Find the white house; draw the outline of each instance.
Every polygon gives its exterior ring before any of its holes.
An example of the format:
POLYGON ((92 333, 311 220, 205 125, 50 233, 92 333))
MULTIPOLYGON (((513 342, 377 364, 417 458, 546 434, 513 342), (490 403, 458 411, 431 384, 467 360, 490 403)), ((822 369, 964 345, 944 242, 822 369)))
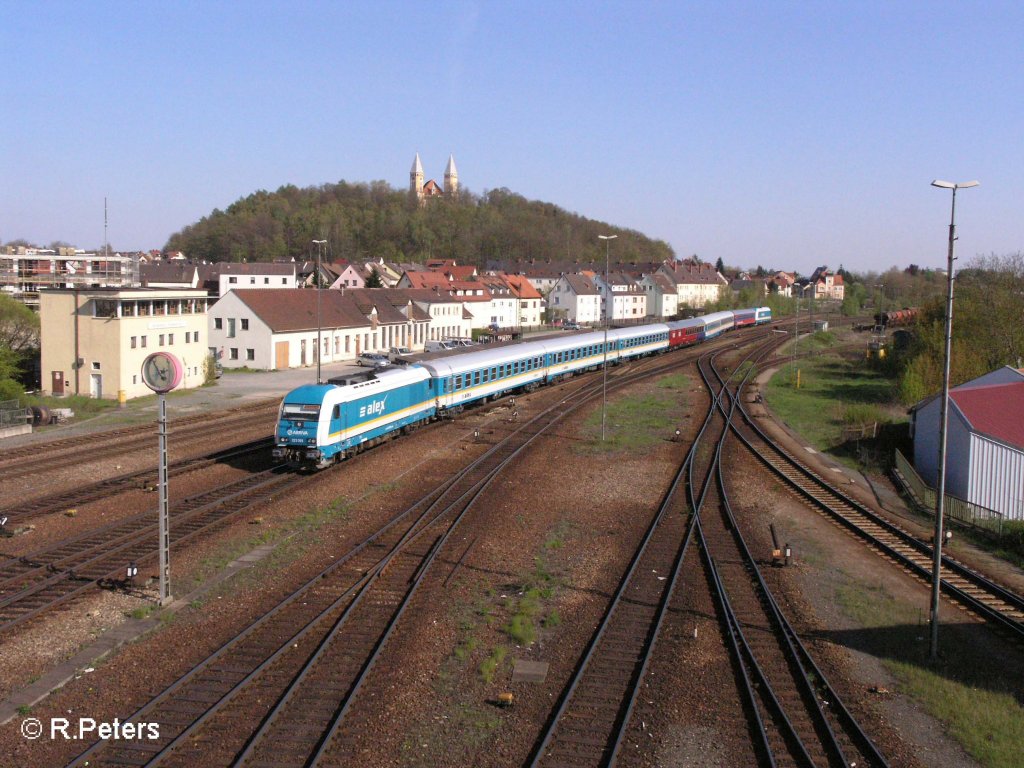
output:
POLYGON ((230 292, 219 300, 209 311, 209 344, 225 368, 242 367, 271 370, 315 365, 317 359, 318 313, 322 348, 320 352, 322 362, 350 361, 363 352, 386 352, 390 346, 409 346, 419 327, 422 336, 428 323, 425 317, 408 317, 384 300, 367 308, 348 292, 337 291, 244 289, 230 292))
POLYGON ((228 291, 243 289, 292 289, 297 287, 295 263, 243 262, 243 263, 227 262, 210 265, 218 271, 218 296, 224 296, 228 291))
POLYGON ((677 287, 678 307, 702 308, 718 300, 727 285, 726 279, 715 269, 713 265, 686 260, 681 262, 667 263, 661 266, 660 271, 672 280, 677 287))
POLYGON ((540 293, 525 276, 502 274, 501 276, 518 300, 518 316, 517 327, 522 328, 540 327, 542 320, 542 297, 540 293))
POLYGON ((601 308, 601 296, 595 284, 588 276, 581 274, 564 274, 553 286, 548 296, 548 307, 554 318, 574 321, 581 324, 591 325, 600 323, 602 319, 601 308))
POLYGON ((618 322, 622 323, 639 322, 647 315, 647 297, 645 291, 632 278, 625 274, 612 272, 608 275, 606 280, 604 275, 595 275, 594 282, 601 296, 601 312, 609 322, 618 322))
POLYGON ((675 317, 678 313, 678 291, 672 280, 660 271, 645 275, 639 282, 647 297, 647 315, 655 318, 666 319, 675 317))

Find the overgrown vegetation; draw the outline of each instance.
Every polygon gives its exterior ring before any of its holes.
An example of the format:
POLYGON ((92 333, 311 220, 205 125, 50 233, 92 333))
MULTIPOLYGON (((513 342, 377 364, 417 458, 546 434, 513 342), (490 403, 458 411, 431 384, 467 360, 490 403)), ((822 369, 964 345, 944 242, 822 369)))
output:
POLYGON ((479 197, 463 187, 456 199, 438 199, 420 207, 407 191, 395 189, 381 180, 369 184, 342 182, 314 187, 283 186, 275 192, 258 191, 233 203, 224 211, 218 210, 171 236, 164 248, 184 251, 190 258, 223 261, 265 261, 308 257, 312 239, 327 239, 331 253, 328 257, 353 260, 422 261, 428 258, 457 259, 459 263, 478 264, 488 259, 520 258, 597 260, 605 256, 598 234, 617 233, 616 256, 624 261, 661 261, 675 255, 667 243, 568 212, 552 204, 529 200, 506 189, 490 190, 479 197))
MULTIPOLYGON (((1024 356, 1024 254, 1020 252, 1005 256, 977 257, 956 275, 951 365, 951 382, 954 386, 1006 365, 1019 367, 1024 356)), ((944 354, 945 276, 939 273, 920 270, 912 266, 905 270, 891 270, 881 275, 864 277, 884 286, 884 290, 876 288, 873 298, 875 308, 894 309, 916 306, 922 308, 918 322, 910 328, 910 344, 901 348, 890 348, 890 354, 876 365, 899 381, 898 398, 908 406, 935 393, 941 388, 944 354)))

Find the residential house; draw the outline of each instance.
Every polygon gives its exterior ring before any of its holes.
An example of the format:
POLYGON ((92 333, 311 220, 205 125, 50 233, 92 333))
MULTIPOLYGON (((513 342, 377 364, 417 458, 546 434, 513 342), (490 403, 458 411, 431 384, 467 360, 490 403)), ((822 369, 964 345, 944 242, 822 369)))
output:
POLYGON ((835 274, 829 271, 827 266, 821 266, 815 270, 804 289, 804 293, 817 300, 826 299, 840 301, 844 300, 845 288, 842 275, 835 274))
POLYGON ((588 325, 595 325, 602 322, 601 306, 602 302, 601 295, 593 280, 587 274, 563 274, 548 293, 547 304, 553 320, 567 320, 588 325))
POLYGON ((210 344, 224 368, 239 367, 272 370, 316 365, 318 356, 322 363, 354 360, 362 352, 386 352, 390 346, 409 346, 417 328, 426 329, 426 318, 408 317, 389 301, 364 301, 355 296, 359 291, 241 289, 229 292, 210 309, 210 344))
POLYGON ((518 301, 518 316, 516 326, 524 329, 539 327, 542 323, 542 297, 540 293, 524 275, 500 274, 502 278, 508 286, 518 301))
POLYGON ((647 314, 647 293, 635 280, 625 273, 613 272, 608 275, 594 275, 592 279, 601 296, 601 313, 609 323, 632 323, 642 321, 647 314))
POLYGON ((702 308, 717 301, 728 283, 713 265, 686 260, 663 264, 659 270, 673 281, 677 288, 678 303, 680 310, 684 307, 702 308))
POLYGON ((645 275, 639 282, 640 287, 645 291, 647 298, 647 314, 652 317, 663 319, 675 318, 679 311, 677 288, 670 278, 661 271, 655 271, 645 275))
POLYGON ((218 296, 224 296, 228 291, 243 289, 292 289, 297 287, 296 268, 294 263, 261 262, 221 262, 214 265, 218 273, 218 296))

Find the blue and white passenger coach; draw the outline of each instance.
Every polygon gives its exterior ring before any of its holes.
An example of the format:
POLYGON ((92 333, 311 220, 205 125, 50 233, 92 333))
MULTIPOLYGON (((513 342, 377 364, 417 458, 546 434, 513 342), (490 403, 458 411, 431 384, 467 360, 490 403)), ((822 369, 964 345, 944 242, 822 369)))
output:
POLYGON ((341 386, 333 384, 306 385, 291 391, 285 396, 280 412, 273 456, 297 464, 322 468, 390 433, 428 421, 436 415, 436 384, 426 369, 418 366, 404 368, 389 368, 377 372, 373 378, 341 386))

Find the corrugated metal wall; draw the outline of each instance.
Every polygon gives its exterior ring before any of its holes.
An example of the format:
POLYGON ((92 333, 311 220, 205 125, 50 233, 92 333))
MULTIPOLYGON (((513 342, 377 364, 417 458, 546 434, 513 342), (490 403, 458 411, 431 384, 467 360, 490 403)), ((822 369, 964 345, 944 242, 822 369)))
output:
POLYGON ((967 500, 1002 513, 1005 520, 1024 520, 1024 452, 972 433, 970 449, 970 473, 967 500))

